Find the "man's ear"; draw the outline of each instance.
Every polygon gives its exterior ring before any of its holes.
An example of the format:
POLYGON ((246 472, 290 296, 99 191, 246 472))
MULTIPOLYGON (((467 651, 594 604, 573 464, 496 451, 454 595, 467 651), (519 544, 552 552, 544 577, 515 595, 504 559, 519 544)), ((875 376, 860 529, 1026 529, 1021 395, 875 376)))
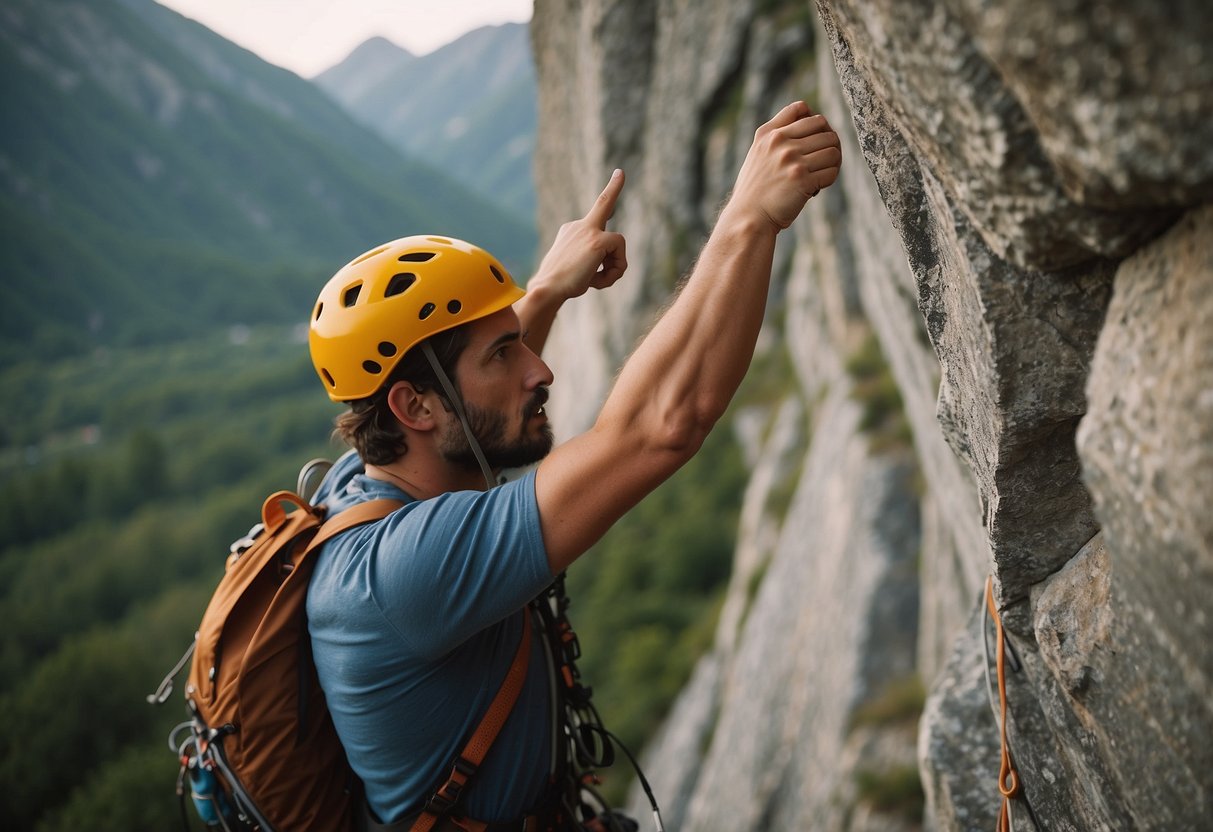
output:
POLYGON ((432 393, 418 391, 410 381, 401 381, 394 384, 388 393, 387 400, 388 405, 394 415, 405 427, 422 432, 432 430, 436 425, 438 398, 432 393))

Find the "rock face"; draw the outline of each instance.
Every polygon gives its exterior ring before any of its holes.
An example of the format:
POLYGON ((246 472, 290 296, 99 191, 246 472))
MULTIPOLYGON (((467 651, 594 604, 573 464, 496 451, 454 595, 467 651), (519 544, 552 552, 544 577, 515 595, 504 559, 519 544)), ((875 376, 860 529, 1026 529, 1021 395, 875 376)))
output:
POLYGON ((998 809, 998 743, 985 656, 993 633, 979 600, 988 574, 1019 668, 1008 672, 1009 738, 1024 794, 1011 804, 1014 829, 1133 829, 1199 829, 1213 813, 1213 622, 1213 514, 1213 244, 1213 130, 1213 16, 1197 2, 1125 5, 1087 0, 1041 5, 1018 0, 927 0, 911 14, 888 0, 819 0, 815 16, 807 3, 537 1, 532 29, 540 87, 539 192, 541 238, 586 206, 615 166, 630 174, 615 225, 628 236, 632 282, 571 308, 550 341, 578 372, 577 395, 555 388, 552 406, 566 431, 585 427, 606 392, 613 371, 694 256, 758 123, 792 97, 806 97, 844 136, 844 173, 782 238, 761 359, 782 354, 789 369, 782 399, 734 424, 755 470, 744 500, 735 569, 714 644, 645 756, 669 829, 991 829, 998 809), (917 766, 926 796, 925 819, 888 797, 900 777, 917 766), (895 382, 903 410, 879 413, 871 373, 895 382), (773 482, 797 476, 790 506, 773 505, 773 482), (921 718, 910 694, 920 680, 930 690, 921 718))

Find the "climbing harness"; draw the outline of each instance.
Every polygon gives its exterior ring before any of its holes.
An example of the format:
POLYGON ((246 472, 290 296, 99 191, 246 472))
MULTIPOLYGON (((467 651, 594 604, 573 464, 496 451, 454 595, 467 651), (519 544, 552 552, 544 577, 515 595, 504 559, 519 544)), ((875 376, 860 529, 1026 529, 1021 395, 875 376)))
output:
POLYGON ((1020 660, 1004 630, 993 594, 993 575, 987 577, 984 593, 984 605, 989 616, 993 620, 997 642, 995 662, 999 703, 994 705, 994 687, 990 677, 990 660, 989 629, 983 621, 982 628, 984 663, 986 686, 992 712, 999 727, 1001 752, 998 789, 1002 797, 996 832, 1012 832, 1012 802, 1017 799, 1022 800, 1035 829, 1042 829, 1022 787, 1018 770, 1015 766, 1009 741, 1007 724, 1008 702, 1006 683, 1006 666, 1009 661, 1013 672, 1020 673, 1022 666, 1020 660))
POLYGON ((567 615, 570 601, 565 590, 565 573, 561 572, 533 606, 545 634, 553 708, 553 741, 552 776, 553 794, 563 810, 589 829, 596 820, 603 832, 625 832, 636 827, 634 822, 612 811, 596 787, 602 783, 596 771, 613 765, 616 745, 627 757, 649 802, 657 832, 665 832, 660 812, 648 781, 635 758, 617 736, 604 727, 600 716, 592 701, 592 688, 583 684, 576 663, 581 654, 579 641, 567 615))
POLYGON ((614 734, 605 729, 591 700, 592 690, 581 683, 576 661, 580 656, 579 642, 566 614, 569 604, 562 573, 526 610, 524 638, 509 674, 481 723, 454 763, 448 780, 432 794, 420 811, 390 823, 382 823, 368 811, 364 819, 367 832, 570 832, 574 829, 590 832, 638 832, 637 822, 611 809, 596 787, 601 783, 596 770, 613 764, 615 745, 620 748, 632 764, 651 805, 657 831, 664 830, 653 792, 634 757, 614 734), (488 749, 515 702, 525 676, 532 626, 539 628, 548 672, 550 698, 552 705, 551 762, 548 787, 538 806, 522 819, 508 823, 487 823, 461 815, 462 799, 488 749))
POLYGON ((637 832, 636 822, 612 810, 596 787, 601 783, 596 770, 613 765, 617 745, 629 759, 649 800, 658 832, 664 829, 652 790, 632 753, 604 726, 592 700, 592 688, 582 684, 576 662, 580 655, 580 644, 567 615, 570 602, 565 590, 564 572, 527 607, 524 643, 529 653, 531 626, 538 626, 547 664, 552 715, 550 784, 538 807, 520 821, 506 824, 488 824, 463 816, 460 811, 462 797, 520 691, 527 667, 522 644, 507 679, 517 677, 509 687, 504 683, 489 711, 457 760, 447 781, 430 797, 419 812, 385 825, 369 814, 365 820, 368 832, 440 832, 447 829, 468 832, 495 832, 514 829, 529 832, 565 832, 576 828, 598 832, 637 832))
MULTIPOLYGON (((451 772, 446 781, 428 800, 410 827, 411 832, 429 832, 449 816, 455 824, 472 832, 480 832, 489 828, 487 824, 457 816, 465 789, 475 775, 513 708, 525 682, 531 648, 531 616, 525 613, 523 632, 513 661, 498 691, 477 728, 453 763, 451 772)), ((377 824, 367 823, 373 827, 377 824)))

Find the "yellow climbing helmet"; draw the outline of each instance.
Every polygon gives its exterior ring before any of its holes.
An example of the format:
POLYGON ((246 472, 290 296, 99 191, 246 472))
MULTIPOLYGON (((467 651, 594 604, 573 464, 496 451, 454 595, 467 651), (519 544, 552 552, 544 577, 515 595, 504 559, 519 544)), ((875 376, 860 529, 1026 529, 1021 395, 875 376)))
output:
POLYGON ((525 294, 497 259, 482 249, 460 240, 438 236, 412 236, 391 241, 360 255, 337 272, 322 289, 311 316, 309 342, 312 362, 333 401, 364 399, 377 391, 401 358, 410 349, 434 334, 491 314, 512 304, 525 294))

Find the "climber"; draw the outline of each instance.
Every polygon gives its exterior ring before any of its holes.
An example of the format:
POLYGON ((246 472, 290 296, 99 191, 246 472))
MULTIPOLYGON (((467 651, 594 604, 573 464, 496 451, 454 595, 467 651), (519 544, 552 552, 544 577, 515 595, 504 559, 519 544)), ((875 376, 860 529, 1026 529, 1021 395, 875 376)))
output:
MULTIPOLYGON (((564 301, 613 284, 626 270, 625 240, 607 228, 625 181, 617 170, 584 218, 563 226, 524 293, 488 252, 449 237, 407 237, 372 250, 346 265, 324 286, 312 315, 310 344, 313 362, 332 400, 349 403, 336 431, 355 449, 338 462, 313 499, 335 513, 362 501, 388 496, 407 505, 383 520, 340 535, 322 547, 306 605, 315 661, 333 719, 354 770, 364 783, 372 821, 405 830, 428 809, 443 824, 464 816, 510 829, 549 804, 554 762, 548 659, 529 662, 520 694, 495 741, 465 787, 436 798, 511 667, 528 624, 528 604, 626 512, 694 455, 731 400, 748 366, 765 309, 776 238, 819 190, 835 182, 841 160, 840 142, 825 118, 795 101, 758 129, 726 205, 681 292, 624 365, 592 428, 555 448, 544 405, 554 376, 539 356, 554 318, 564 301), (499 472, 541 461, 537 468, 510 482, 498 485, 499 472)), ((536 631, 530 653, 542 657, 547 647, 536 631)))

